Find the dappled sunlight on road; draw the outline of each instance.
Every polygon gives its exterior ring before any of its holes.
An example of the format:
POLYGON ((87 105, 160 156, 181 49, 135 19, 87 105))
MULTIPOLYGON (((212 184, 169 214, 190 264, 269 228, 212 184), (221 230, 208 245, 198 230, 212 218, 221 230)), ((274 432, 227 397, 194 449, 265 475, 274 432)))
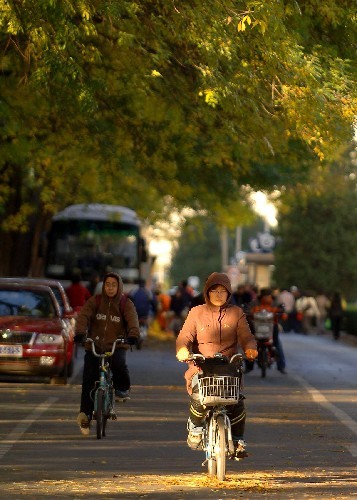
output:
POLYGON ((349 471, 336 469, 332 471, 322 470, 293 471, 259 472, 245 472, 237 474, 228 474, 226 480, 222 482, 211 478, 204 474, 189 473, 177 475, 156 475, 142 474, 138 475, 114 473, 110 478, 105 478, 95 470, 84 473, 78 472, 81 478, 75 480, 71 479, 55 480, 48 479, 35 482, 12 482, 2 486, 3 495, 8 492, 25 495, 37 492, 35 496, 56 494, 56 497, 71 494, 71 498, 84 496, 88 497, 126 494, 130 496, 134 494, 146 495, 155 493, 158 497, 173 494, 204 494, 212 498, 212 494, 219 492, 227 498, 234 498, 229 495, 240 496, 244 492, 268 494, 269 498, 284 495, 284 498, 314 498, 321 495, 329 499, 334 499, 334 488, 346 489, 346 496, 339 494, 338 498, 350 498, 349 494, 357 485, 357 478, 353 467, 349 471))

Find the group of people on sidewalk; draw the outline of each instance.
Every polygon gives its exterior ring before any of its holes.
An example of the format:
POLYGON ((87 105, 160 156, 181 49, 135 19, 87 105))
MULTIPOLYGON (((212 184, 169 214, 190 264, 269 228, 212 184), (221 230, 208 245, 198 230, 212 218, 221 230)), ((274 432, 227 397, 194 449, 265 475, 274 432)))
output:
POLYGON ((313 332, 321 334, 325 333, 330 329, 335 340, 339 340, 346 303, 339 292, 334 292, 330 297, 321 291, 317 293, 310 291, 301 292, 295 285, 289 289, 285 288, 276 296, 277 303, 284 304, 285 311, 287 315, 286 320, 282 321, 282 327, 285 332, 293 332, 307 334, 313 332))

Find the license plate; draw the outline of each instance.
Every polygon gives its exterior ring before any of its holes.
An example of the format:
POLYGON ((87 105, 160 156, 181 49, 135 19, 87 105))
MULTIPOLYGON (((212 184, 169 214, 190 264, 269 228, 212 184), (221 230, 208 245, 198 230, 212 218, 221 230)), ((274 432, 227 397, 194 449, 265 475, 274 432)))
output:
POLYGON ((23 355, 23 349, 22 345, 0 345, 0 358, 1 356, 6 357, 4 356, 22 357, 23 355))

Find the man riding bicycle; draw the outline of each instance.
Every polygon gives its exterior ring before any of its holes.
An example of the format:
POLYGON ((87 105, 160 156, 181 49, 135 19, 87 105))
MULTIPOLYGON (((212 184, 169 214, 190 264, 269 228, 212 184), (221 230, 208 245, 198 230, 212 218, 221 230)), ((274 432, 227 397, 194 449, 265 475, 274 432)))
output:
MULTIPOLYGON (((87 331, 88 337, 94 340, 98 350, 103 352, 111 351, 113 342, 118 338, 123 338, 127 342, 118 345, 110 360, 113 377, 116 399, 125 400, 129 398, 130 378, 126 360, 126 352, 128 344, 132 345, 137 343, 139 339, 139 324, 135 306, 130 300, 126 300, 122 312, 121 303, 123 292, 123 282, 118 274, 111 272, 105 276, 103 281, 102 294, 99 298, 94 296, 89 299, 82 308, 77 318, 75 342, 83 342, 87 331)), ((85 351, 80 411, 77 418, 82 434, 88 435, 93 411, 94 403, 91 397, 91 392, 99 378, 99 362, 92 352, 91 345, 88 341, 85 345, 85 351)))

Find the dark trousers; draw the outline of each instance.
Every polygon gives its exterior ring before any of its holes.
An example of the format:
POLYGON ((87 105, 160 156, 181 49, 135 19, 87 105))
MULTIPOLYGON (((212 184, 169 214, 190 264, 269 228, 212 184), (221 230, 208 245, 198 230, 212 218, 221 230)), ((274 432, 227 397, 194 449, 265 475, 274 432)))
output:
MULTIPOLYGON (((94 407, 94 403, 91 397, 91 392, 95 386, 95 382, 99 380, 99 371, 100 359, 94 356, 91 351, 86 351, 84 358, 83 376, 82 385, 81 402, 80 411, 87 415, 91 415, 94 407)), ((130 380, 128 368, 126 364, 126 350, 118 348, 110 359, 110 364, 113 375, 113 382, 114 388, 124 391, 128 390, 130 387, 130 380)))
MULTIPOLYGON (((244 396, 240 394, 240 399, 236 405, 227 406, 227 414, 231 422, 231 427, 233 439, 236 440, 243 437, 244 435, 246 416, 244 401, 244 396)), ((199 427, 204 425, 206 415, 208 410, 200 404, 199 400, 195 396, 197 391, 193 390, 193 395, 190 401, 190 419, 193 424, 199 427)))
POLYGON ((333 333, 334 339, 339 339, 340 335, 340 331, 342 322, 342 317, 340 316, 333 316, 335 317, 331 317, 331 329, 333 333))
POLYGON ((283 349, 279 336, 278 325, 274 325, 273 338, 273 344, 275 347, 278 355, 277 360, 277 366, 278 370, 284 370, 286 366, 285 356, 284 353, 283 349))

